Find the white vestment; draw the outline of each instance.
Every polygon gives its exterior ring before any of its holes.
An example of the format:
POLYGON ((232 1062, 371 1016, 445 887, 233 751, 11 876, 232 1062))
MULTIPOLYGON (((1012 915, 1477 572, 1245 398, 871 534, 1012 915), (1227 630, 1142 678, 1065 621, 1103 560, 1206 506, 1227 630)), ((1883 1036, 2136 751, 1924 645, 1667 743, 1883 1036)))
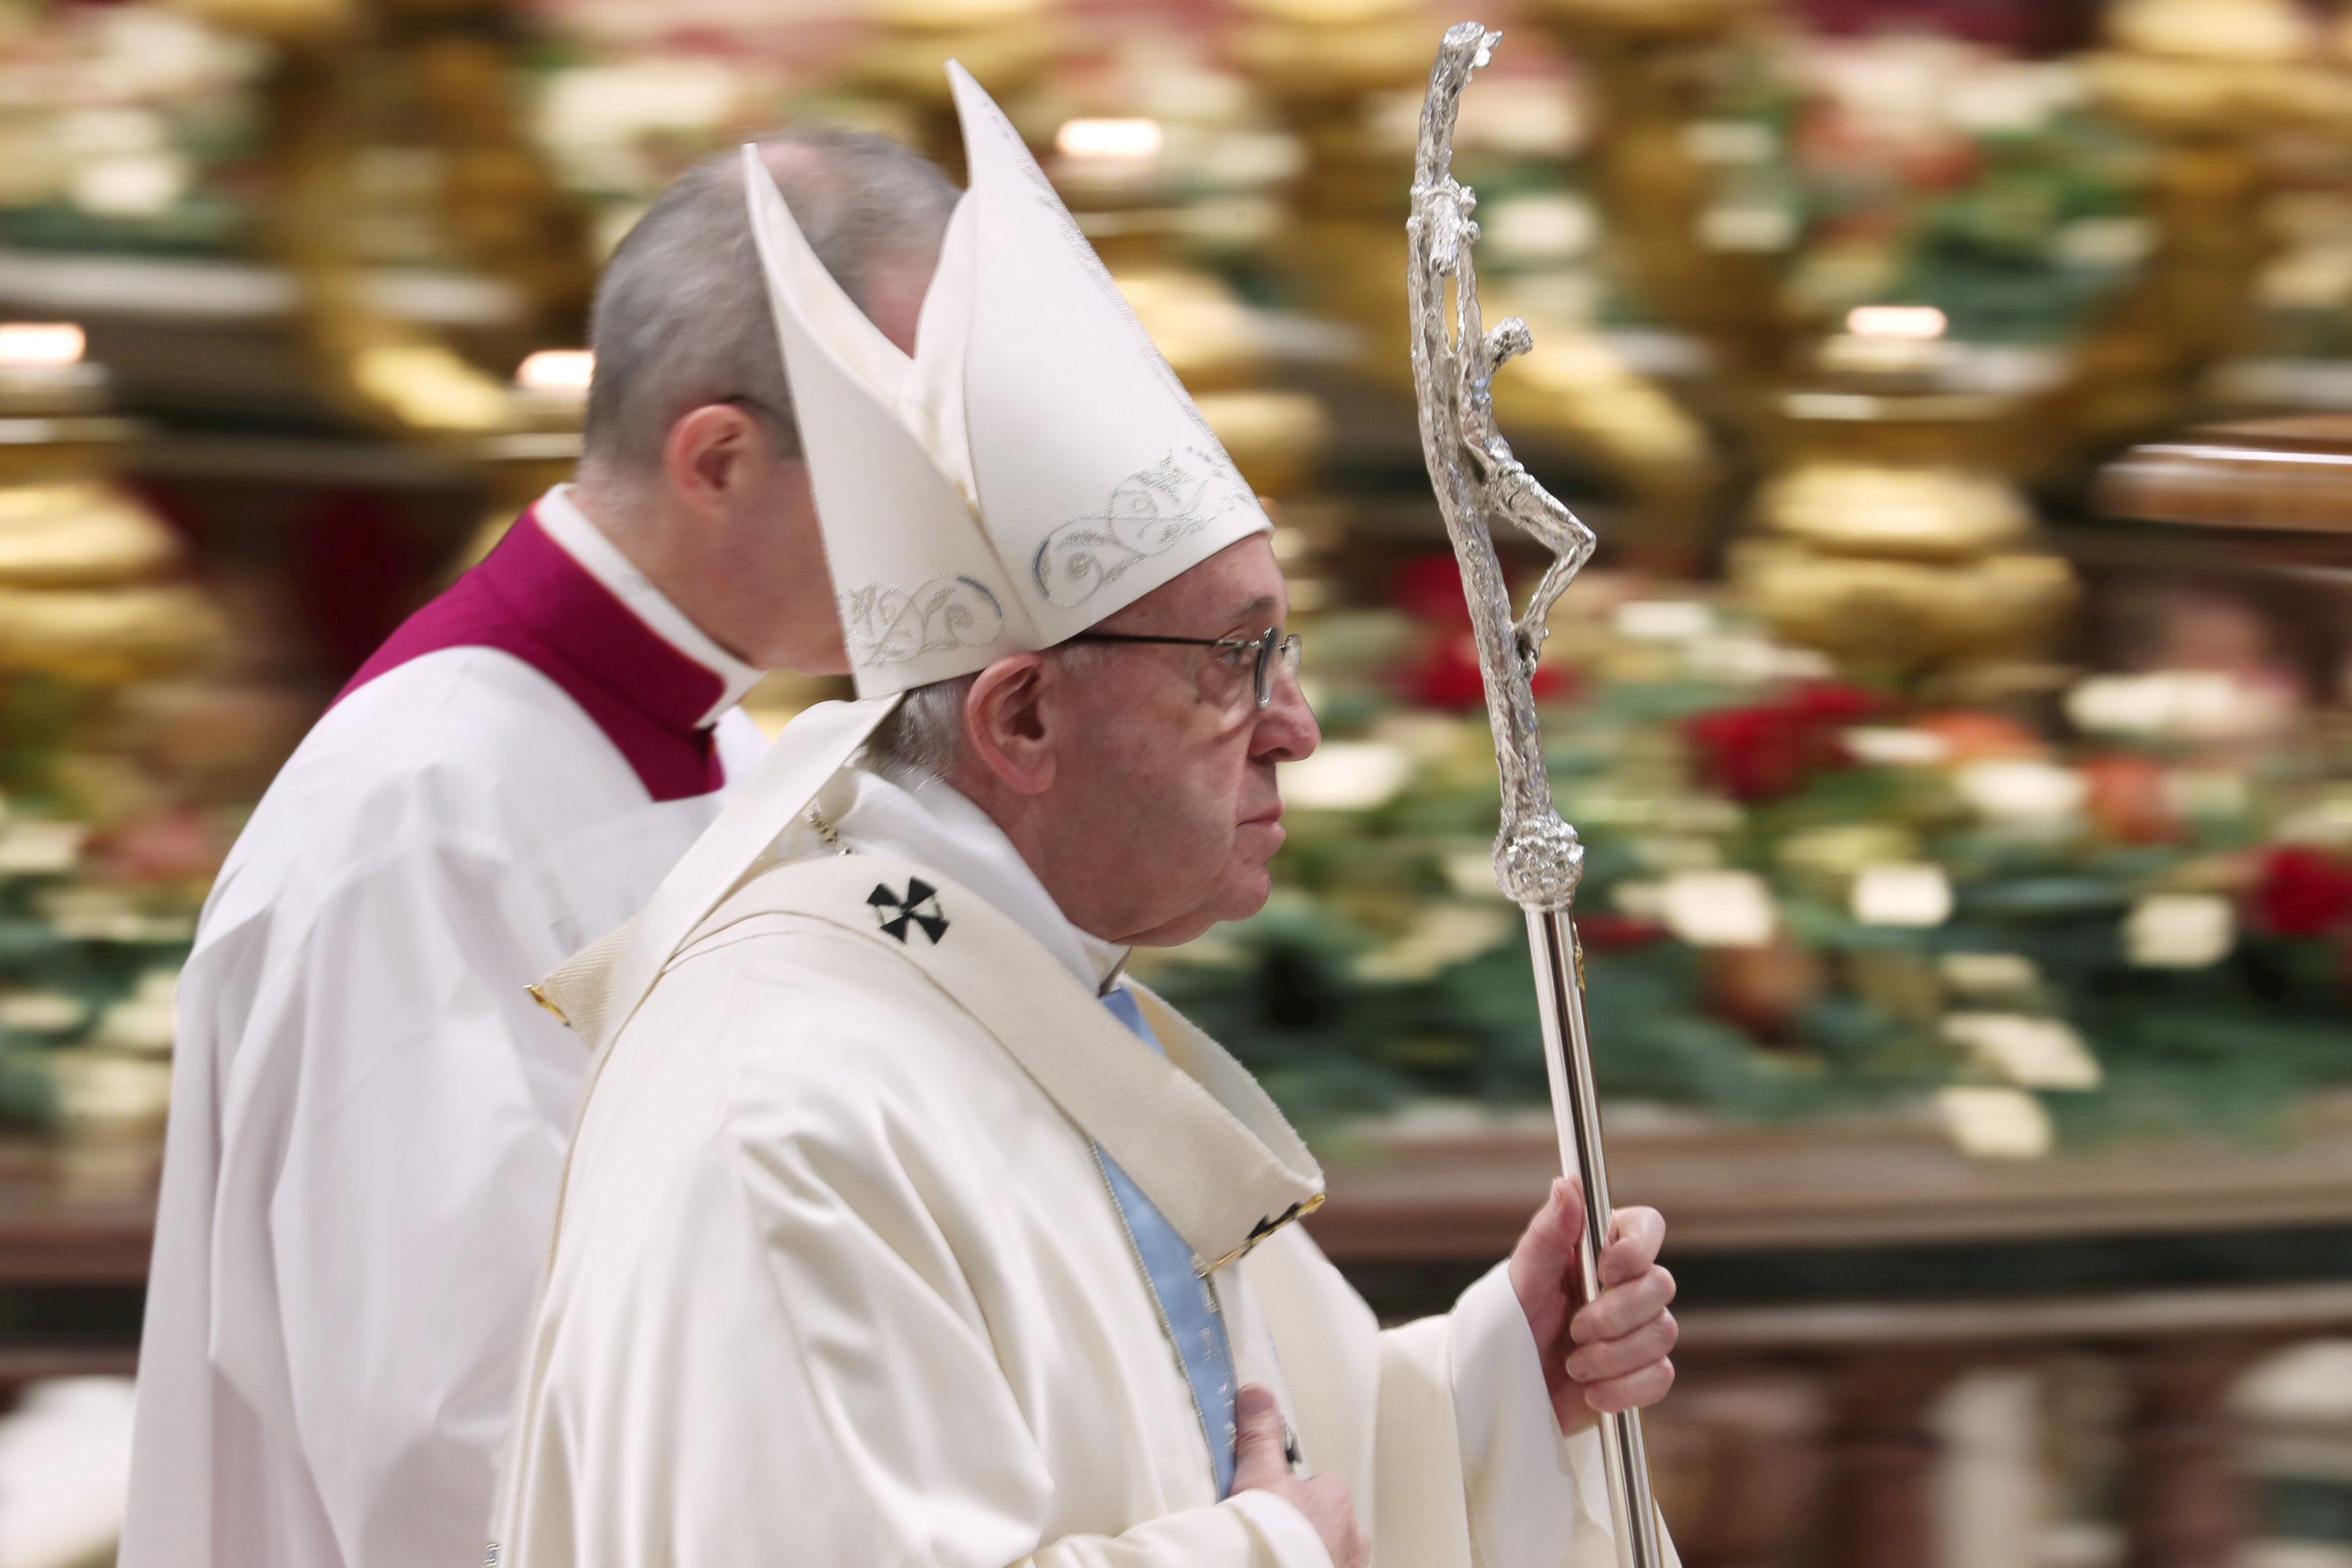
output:
MULTIPOLYGON (((1322 1568, 1323 1546, 1298 1511, 1261 1490, 1218 1501, 1202 1425, 1094 1152, 1098 1142, 1207 1263, 1259 1243, 1213 1272, 1241 1379, 1274 1386, 1308 1467, 1344 1477, 1383 1568, 1612 1568, 1597 1438, 1559 1437, 1528 1324, 1501 1266, 1467 1291, 1452 1313, 1386 1332, 1298 1227, 1282 1223, 1321 1187, 1315 1163, 1239 1064, 1139 987, 1165 1059, 1126 1030, 1097 999, 1120 955, 1073 928, 992 821, 941 783, 908 789, 851 769, 817 797, 850 855, 798 826, 685 945, 600 1059, 583 1106, 494 1512, 493 1559, 504 1568, 1322 1568)), ((607 990, 623 940, 585 954, 548 984, 558 1006, 607 990)))
MULTIPOLYGON (((492 646, 449 645, 398 664, 352 689, 312 729, 260 803, 217 880, 181 982, 173 1094, 139 1383, 133 1477, 122 1568, 470 1568, 478 1562, 516 1364, 588 1052, 524 991, 549 966, 637 910, 721 807, 720 792, 657 800, 633 758, 543 668, 492 646)), ((570 599, 515 606, 541 643, 561 644, 583 603, 600 613, 586 646, 555 647, 546 664, 609 695, 667 659, 690 711, 631 715, 685 747, 715 718, 717 757, 733 779, 754 771, 766 742, 734 705, 756 673, 709 643, 594 530, 560 489, 536 507, 538 562, 570 599)))

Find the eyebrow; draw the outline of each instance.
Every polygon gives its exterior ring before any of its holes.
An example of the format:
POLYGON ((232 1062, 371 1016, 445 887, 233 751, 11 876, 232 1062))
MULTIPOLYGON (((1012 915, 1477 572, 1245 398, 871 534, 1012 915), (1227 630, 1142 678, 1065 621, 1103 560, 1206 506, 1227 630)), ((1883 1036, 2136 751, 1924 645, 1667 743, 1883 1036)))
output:
POLYGON ((1229 618, 1228 626, 1237 627, 1253 619, 1267 616, 1276 606, 1276 597, 1269 595, 1259 595, 1238 608, 1229 618))

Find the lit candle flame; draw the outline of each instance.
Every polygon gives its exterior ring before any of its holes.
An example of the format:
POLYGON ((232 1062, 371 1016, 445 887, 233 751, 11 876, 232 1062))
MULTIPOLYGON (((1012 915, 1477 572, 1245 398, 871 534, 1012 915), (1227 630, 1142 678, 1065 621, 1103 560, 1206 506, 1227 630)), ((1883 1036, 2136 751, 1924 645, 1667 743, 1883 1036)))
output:
POLYGON ((543 350, 530 354, 518 368, 514 381, 520 391, 543 394, 585 394, 593 377, 593 355, 587 350, 543 350))
POLYGON ((0 366, 17 368, 53 368, 78 364, 85 355, 86 339, 83 329, 76 323, 0 322, 0 366))
POLYGON ((1063 122, 1055 134, 1055 148, 1063 155, 1074 158, 1146 160, 1158 156, 1164 144, 1164 130, 1157 120, 1147 118, 1077 118, 1063 122))
POLYGON ((1945 313, 1933 306, 1868 305, 1853 308, 1846 317, 1846 331, 1856 336, 1929 340, 1943 337, 1948 325, 1945 313))

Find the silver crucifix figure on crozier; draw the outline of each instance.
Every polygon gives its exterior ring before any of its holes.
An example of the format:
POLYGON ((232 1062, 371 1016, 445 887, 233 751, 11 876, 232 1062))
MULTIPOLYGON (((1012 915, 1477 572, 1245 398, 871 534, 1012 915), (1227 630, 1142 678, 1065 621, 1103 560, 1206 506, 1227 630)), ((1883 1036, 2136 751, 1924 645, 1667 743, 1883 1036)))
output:
MULTIPOLYGON (((1421 118, 1409 225, 1412 361, 1424 456, 1459 566, 1473 622, 1501 781, 1501 822, 1495 859, 1497 884, 1525 912, 1535 967, 1550 1088, 1563 1166, 1581 1180, 1585 1220, 1580 1259, 1587 1300, 1599 1295, 1598 1254, 1609 1237, 1612 1216, 1583 1003, 1581 956, 1570 915, 1584 852, 1574 831, 1553 808, 1531 687, 1550 608, 1594 549, 1594 534, 1518 465, 1494 422, 1490 382, 1498 365, 1532 347, 1526 323, 1515 318, 1483 326, 1473 260, 1475 193, 1451 176, 1452 144, 1460 96, 1501 36, 1465 21, 1444 33, 1421 118), (1516 618, 1490 529, 1497 518, 1514 524, 1554 556, 1522 615, 1516 618)), ((1638 1411, 1601 1416, 1601 1437, 1621 1568, 1662 1568, 1660 1538, 1638 1411)))

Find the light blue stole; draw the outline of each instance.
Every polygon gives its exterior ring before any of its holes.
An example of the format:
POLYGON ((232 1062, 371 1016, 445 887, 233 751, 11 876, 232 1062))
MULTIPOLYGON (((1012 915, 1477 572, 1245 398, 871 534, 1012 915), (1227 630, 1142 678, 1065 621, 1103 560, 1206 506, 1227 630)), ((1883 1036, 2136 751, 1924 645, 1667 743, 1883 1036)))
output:
MULTIPOLYGON (((1234 1371, 1227 1333, 1208 1281, 1194 1274, 1192 1249, 1146 1196, 1097 1145, 1094 1149, 1156 1302, 1165 1330, 1185 1374, 1212 1458, 1217 1496, 1221 1500, 1230 1493, 1235 1463, 1234 1371)), ((1165 1054, 1132 992, 1121 986, 1101 998, 1105 1006, 1142 1040, 1165 1054)))

